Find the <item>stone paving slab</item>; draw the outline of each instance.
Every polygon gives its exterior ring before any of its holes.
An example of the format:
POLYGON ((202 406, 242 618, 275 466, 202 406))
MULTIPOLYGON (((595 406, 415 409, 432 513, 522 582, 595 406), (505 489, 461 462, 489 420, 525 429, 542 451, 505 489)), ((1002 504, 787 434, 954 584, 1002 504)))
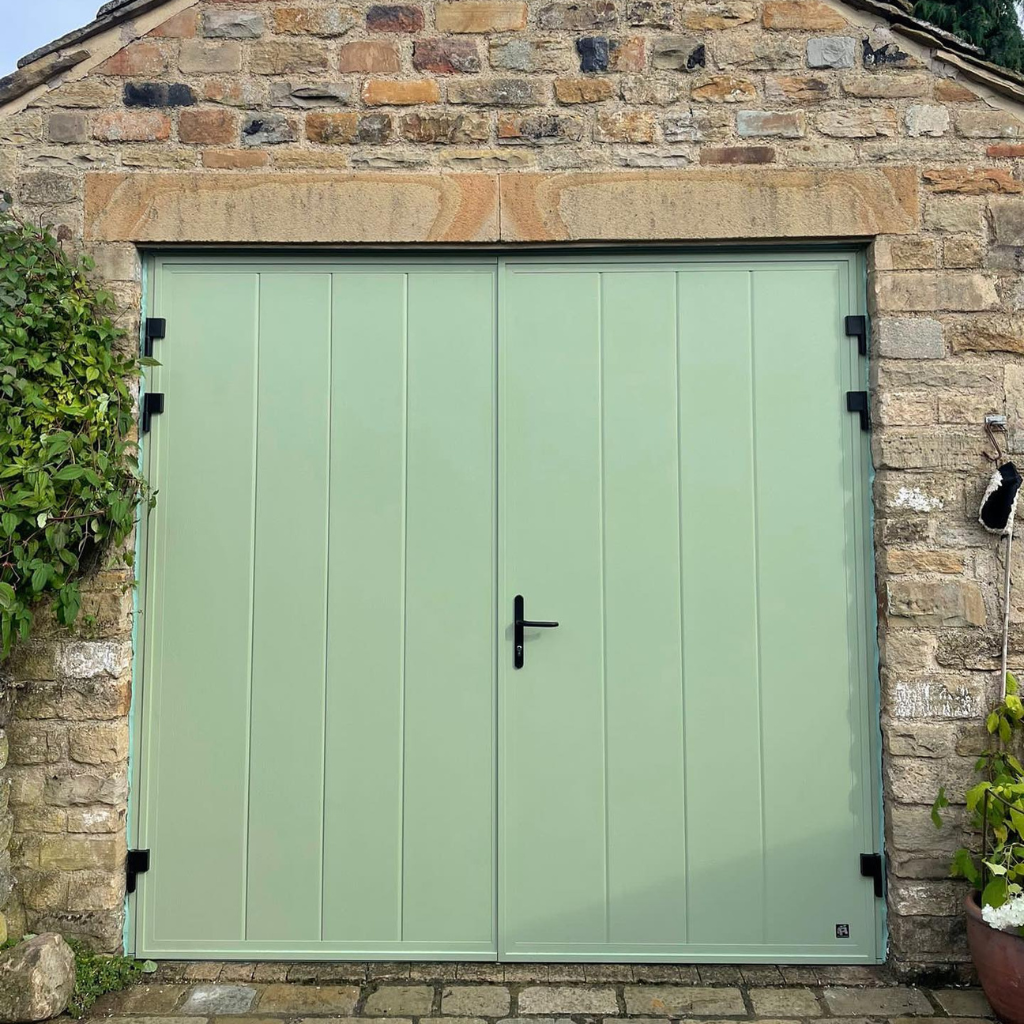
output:
POLYGON ((900 1017, 906 1015, 932 1015, 935 1010, 921 989, 895 987, 891 988, 859 989, 855 988, 827 988, 823 990, 824 1000, 831 1013, 838 1016, 861 1016, 900 1017))
MULTIPOLYGON (((866 983, 842 985, 785 984, 786 974, 727 967, 718 977, 740 977, 738 984, 654 983, 623 982, 538 984, 533 981, 498 983, 487 979, 413 982, 409 976, 398 980, 365 980, 360 984, 321 984, 280 981, 260 982, 257 977, 281 977, 279 972, 253 970, 251 982, 167 981, 169 976, 184 978, 186 971, 166 972, 125 992, 104 997, 95 1006, 91 1017, 130 1024, 322 1024, 327 1017, 349 1024, 465 1024, 613 1024, 663 1024, 699 1017, 700 1024, 735 1024, 745 1020, 761 1024, 919 1024, 986 1024, 992 1012, 978 988, 924 988, 866 983), (742 982, 743 972, 762 981, 779 979, 782 984, 754 985, 742 982)), ((600 965, 609 969, 596 977, 627 976, 622 965, 600 965)), ((808 968, 791 971, 789 978, 808 978, 808 968)), ((479 972, 486 979, 494 977, 494 964, 479 972)), ((239 968, 227 976, 237 978, 246 973, 239 968)))
POLYGON ((511 1008, 511 999, 508 987, 497 985, 455 985, 444 988, 441 999, 441 1014, 460 1016, 506 1017, 511 1008))
POLYGON ((536 986, 525 988, 519 993, 518 1008, 521 1014, 564 1015, 617 1014, 619 1009, 615 988, 580 985, 576 986, 536 986))
POLYGON ((814 1017, 822 1012, 822 1008, 815 993, 805 986, 793 988, 752 988, 747 991, 756 1015, 768 1017, 814 1017))
POLYGON ((431 1015, 434 999, 434 988, 427 985, 410 986, 396 985, 387 985, 379 988, 367 997, 364 1007, 364 1013, 368 1016, 406 1016, 419 1017, 431 1015))
POLYGON ((179 1014, 209 1016, 247 1013, 252 1007, 257 994, 256 989, 251 986, 214 983, 198 985, 192 988, 178 1010, 179 1014))
POLYGON ((281 983, 268 985, 260 994, 256 1009, 262 1014, 313 1014, 348 1015, 353 1013, 360 995, 360 989, 356 986, 319 986, 281 983))
POLYGON ((939 1005, 949 1016, 961 1016, 966 1017, 991 1015, 992 1011, 984 994, 980 989, 940 989, 932 992, 939 1005))
POLYGON ((626 986, 624 988, 626 1012, 631 1015, 653 1015, 682 1016, 700 1015, 715 1016, 747 1016, 747 1009, 740 989, 727 987, 713 988, 694 986, 643 985, 626 986))

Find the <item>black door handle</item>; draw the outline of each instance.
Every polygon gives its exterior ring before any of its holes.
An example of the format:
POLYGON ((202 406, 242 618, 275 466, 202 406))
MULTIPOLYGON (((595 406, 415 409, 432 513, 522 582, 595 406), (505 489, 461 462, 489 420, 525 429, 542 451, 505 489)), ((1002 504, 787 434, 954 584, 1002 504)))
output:
POLYGON ((520 594, 514 598, 514 668, 519 669, 523 667, 524 661, 524 646, 523 631, 525 627, 544 628, 553 628, 558 627, 559 623, 555 621, 525 620, 524 599, 520 594))

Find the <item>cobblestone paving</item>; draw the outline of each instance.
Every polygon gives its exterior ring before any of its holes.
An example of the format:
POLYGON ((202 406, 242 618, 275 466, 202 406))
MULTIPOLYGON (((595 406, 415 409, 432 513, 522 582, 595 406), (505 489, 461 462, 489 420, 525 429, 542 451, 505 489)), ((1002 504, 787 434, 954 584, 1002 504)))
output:
POLYGON ((897 984, 883 967, 749 967, 652 965, 346 963, 320 964, 165 963, 141 985, 97 1002, 92 1017, 127 1024, 276 1024, 287 1021, 303 1024, 315 1018, 345 1018, 348 1024, 369 1024, 386 1018, 396 1024, 488 1024, 612 1024, 623 1017, 635 1024, 666 1024, 683 1018, 718 1024, 748 1020, 777 1024, 834 1020, 835 1024, 936 1024, 940 1020, 977 1024, 992 1017, 984 995, 977 988, 926 988, 897 984))

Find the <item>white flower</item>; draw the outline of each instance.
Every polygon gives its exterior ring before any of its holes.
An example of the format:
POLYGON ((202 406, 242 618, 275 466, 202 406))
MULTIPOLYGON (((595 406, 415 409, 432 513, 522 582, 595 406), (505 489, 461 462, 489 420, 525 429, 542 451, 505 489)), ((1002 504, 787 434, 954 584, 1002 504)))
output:
POLYGON ((996 908, 986 905, 982 907, 982 917, 994 929, 1013 932, 1024 926, 1024 894, 1010 898, 1003 906, 996 908))

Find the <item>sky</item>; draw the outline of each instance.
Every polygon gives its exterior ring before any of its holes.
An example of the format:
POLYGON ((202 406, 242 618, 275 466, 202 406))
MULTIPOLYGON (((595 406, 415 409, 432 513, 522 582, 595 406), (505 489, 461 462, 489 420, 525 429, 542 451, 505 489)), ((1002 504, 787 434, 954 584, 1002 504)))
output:
POLYGON ((0 0, 0 77, 15 70, 18 59, 38 47, 66 33, 91 21, 104 0, 0 0))

